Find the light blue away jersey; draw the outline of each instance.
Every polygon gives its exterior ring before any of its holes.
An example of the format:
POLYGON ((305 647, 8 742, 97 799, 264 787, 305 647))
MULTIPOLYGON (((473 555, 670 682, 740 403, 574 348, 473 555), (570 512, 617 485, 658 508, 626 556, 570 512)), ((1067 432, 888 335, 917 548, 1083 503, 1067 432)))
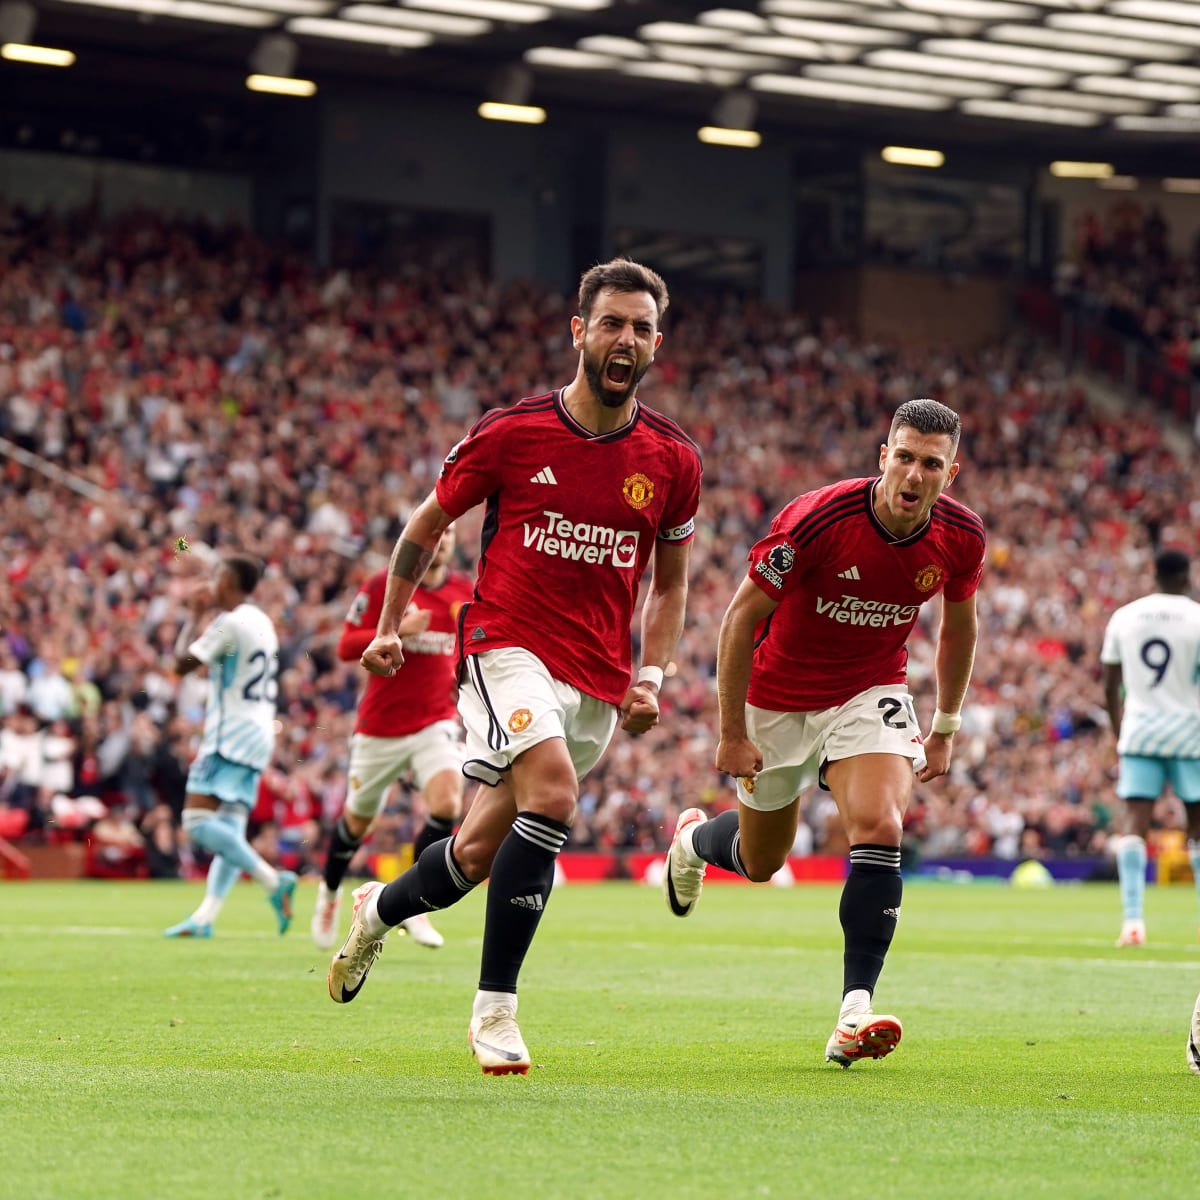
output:
POLYGON ((231 611, 220 613, 189 647, 188 652, 209 667, 209 696, 199 754, 216 754, 232 762, 263 771, 270 763, 275 737, 279 642, 272 620, 258 607, 246 601, 231 611))

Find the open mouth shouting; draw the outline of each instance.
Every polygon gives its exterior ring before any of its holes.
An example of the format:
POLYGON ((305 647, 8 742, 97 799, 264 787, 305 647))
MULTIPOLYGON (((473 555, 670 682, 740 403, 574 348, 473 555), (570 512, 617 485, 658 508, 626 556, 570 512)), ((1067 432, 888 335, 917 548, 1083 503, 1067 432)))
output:
POLYGON ((612 387, 624 389, 628 387, 633 378, 635 367, 635 360, 628 355, 619 353, 611 356, 607 361, 604 374, 605 381, 612 387))

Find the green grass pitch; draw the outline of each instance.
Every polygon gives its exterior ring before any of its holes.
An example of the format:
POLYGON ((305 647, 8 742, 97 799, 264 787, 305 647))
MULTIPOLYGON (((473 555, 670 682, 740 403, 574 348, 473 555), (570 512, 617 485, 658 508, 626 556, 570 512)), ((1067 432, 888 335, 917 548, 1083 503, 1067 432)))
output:
POLYGON ((892 1057, 841 1071, 822 1060, 841 992, 837 887, 710 886, 690 919, 672 919, 657 891, 631 884, 565 885, 554 896, 523 974, 520 1022, 535 1063, 527 1077, 484 1078, 470 1059, 464 1036, 477 974, 483 903, 478 895, 436 918, 448 944, 432 952, 393 935, 361 996, 350 1006, 333 1005, 324 985, 328 957, 308 940, 313 886, 301 887, 294 929, 281 939, 261 890, 246 882, 235 889, 211 941, 166 941, 161 930, 192 910, 202 885, 48 881, 0 886, 0 1198, 405 1198, 891 1198, 1192 1198, 1200 1185, 1200 1081, 1184 1065, 1186 1029, 1200 983, 1196 895, 1189 885, 1148 889, 1148 946, 1118 951, 1119 910, 1115 884, 1018 891, 999 884, 911 883, 875 1007, 901 1016, 905 1039, 892 1057))

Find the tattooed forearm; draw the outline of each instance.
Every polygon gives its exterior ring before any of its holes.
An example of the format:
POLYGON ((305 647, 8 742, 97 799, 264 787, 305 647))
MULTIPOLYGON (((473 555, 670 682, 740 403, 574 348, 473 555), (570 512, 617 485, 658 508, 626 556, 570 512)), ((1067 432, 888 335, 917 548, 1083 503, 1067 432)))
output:
POLYGON ((402 537, 395 546, 389 565, 390 575, 412 583, 419 583, 433 559, 433 552, 418 543, 409 540, 402 537))

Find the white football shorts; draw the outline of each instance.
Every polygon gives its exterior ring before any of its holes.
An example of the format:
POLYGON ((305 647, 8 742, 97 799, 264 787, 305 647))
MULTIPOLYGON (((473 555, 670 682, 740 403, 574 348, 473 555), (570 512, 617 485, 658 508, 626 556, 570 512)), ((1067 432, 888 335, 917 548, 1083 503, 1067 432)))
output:
POLYGON ((823 769, 830 762, 869 753, 892 753, 914 760, 914 770, 919 770, 926 760, 912 696, 902 684, 869 688, 838 707, 808 712, 779 712, 746 705, 747 732, 763 756, 764 768, 753 780, 737 779, 738 800, 751 809, 767 812, 785 808, 803 791, 818 783, 824 786, 823 769))
POLYGON ((564 739, 578 778, 582 779, 601 758, 615 731, 619 716, 617 707, 586 694, 572 686, 552 678, 543 662, 530 651, 517 647, 503 647, 468 656, 459 695, 459 711, 466 729, 466 758, 463 774, 491 786, 498 785, 520 753, 541 742, 558 736, 564 739))
POLYGON ((389 787, 408 771, 415 786, 423 790, 434 775, 447 770, 461 772, 464 752, 458 721, 449 719, 435 722, 413 734, 392 738, 378 737, 355 733, 350 740, 346 809, 361 819, 372 820, 380 813, 389 787))

